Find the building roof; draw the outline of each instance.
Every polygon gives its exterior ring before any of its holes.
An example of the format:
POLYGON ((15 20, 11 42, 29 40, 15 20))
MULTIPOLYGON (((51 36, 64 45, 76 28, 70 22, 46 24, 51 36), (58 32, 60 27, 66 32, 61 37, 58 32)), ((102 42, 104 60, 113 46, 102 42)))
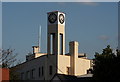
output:
POLYGON ((53 81, 55 77, 58 77, 61 81, 68 80, 77 80, 77 78, 78 77, 69 75, 61 74, 55 74, 53 78, 52 79, 53 81))
POLYGON ((92 80, 92 74, 87 74, 79 76, 75 76, 62 74, 58 74, 54 75, 54 77, 52 79, 53 82, 54 78, 58 77, 57 78, 62 82, 65 81, 66 82, 72 80, 83 80, 81 81, 86 80, 87 81, 88 80, 92 80))
POLYGON ((38 59, 47 57, 47 55, 43 55, 41 56, 40 56, 36 58, 34 58, 28 61, 26 61, 22 63, 18 64, 16 66, 10 67, 12 68, 23 65, 27 63, 30 63, 32 61, 38 60, 38 59))
POLYGON ((94 75, 92 74, 87 74, 83 75, 77 76, 77 78, 86 77, 92 77, 94 75))

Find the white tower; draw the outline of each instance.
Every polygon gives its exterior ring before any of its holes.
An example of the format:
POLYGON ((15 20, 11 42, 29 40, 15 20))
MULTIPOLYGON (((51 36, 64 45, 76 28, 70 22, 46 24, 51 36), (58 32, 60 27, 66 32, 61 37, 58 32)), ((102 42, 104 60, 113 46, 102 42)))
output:
POLYGON ((61 12, 55 11, 51 12, 49 12, 48 15, 48 35, 47 33, 48 37, 48 42, 47 40, 48 44, 48 54, 51 55, 64 55, 65 50, 64 45, 65 47, 65 14, 61 12))
POLYGON ((47 34, 48 32, 47 37, 47 51, 48 55, 47 64, 48 68, 47 66, 47 74, 48 72, 47 77, 48 80, 52 78, 54 74, 56 74, 58 71, 58 56, 60 55, 64 55, 65 53, 65 14, 62 12, 56 11, 52 11, 54 12, 50 12, 46 13, 48 14, 48 30, 47 34))

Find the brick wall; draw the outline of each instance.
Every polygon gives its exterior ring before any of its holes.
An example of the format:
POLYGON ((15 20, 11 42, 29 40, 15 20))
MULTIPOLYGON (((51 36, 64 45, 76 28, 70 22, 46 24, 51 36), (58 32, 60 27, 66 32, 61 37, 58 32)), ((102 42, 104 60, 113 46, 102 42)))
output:
POLYGON ((0 81, 3 80, 9 80, 9 69, 7 68, 0 68, 0 81))

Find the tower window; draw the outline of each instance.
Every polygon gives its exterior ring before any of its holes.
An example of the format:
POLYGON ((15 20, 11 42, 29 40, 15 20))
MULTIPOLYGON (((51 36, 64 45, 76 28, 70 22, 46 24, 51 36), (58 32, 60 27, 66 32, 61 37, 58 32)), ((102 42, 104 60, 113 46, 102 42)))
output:
POLYGON ((55 52, 54 48, 55 50, 55 33, 51 33, 50 36, 50 54, 56 54, 53 52, 55 52))
POLYGON ((39 67, 39 78, 41 75, 41 67, 39 67))
POLYGON ((35 73, 35 69, 32 69, 31 74, 31 78, 34 79, 35 77, 34 78, 35 73))
POLYGON ((24 80, 24 73, 21 73, 21 80, 24 80))
POLYGON ((52 75, 52 66, 49 66, 49 74, 52 75))
POLYGON ((44 74, 44 70, 42 65, 42 77, 44 74))
POLYGON ((60 41, 60 55, 63 55, 63 34, 61 34, 59 35, 60 41))
POLYGON ((26 79, 29 80, 30 78, 30 71, 27 71, 26 74, 26 79))

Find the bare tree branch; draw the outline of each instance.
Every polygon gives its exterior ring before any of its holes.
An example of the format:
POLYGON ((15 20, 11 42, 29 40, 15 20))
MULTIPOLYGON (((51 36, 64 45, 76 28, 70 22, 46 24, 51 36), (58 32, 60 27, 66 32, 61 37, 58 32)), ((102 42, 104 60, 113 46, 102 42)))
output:
POLYGON ((4 50, 0 49, 0 63, 2 63, 2 66, 5 67, 10 67, 11 65, 12 64, 17 60, 15 59, 18 54, 14 54, 13 51, 15 50, 10 49, 4 50))

